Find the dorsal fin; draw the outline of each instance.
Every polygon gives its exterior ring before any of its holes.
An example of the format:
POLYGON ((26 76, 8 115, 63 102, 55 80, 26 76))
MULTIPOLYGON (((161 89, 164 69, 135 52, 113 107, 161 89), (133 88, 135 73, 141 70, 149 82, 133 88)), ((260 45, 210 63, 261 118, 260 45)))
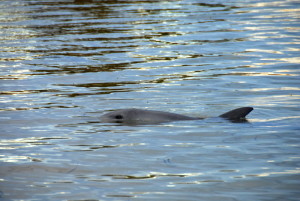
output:
POLYGON ((225 118, 231 120, 238 120, 243 119, 254 109, 251 107, 241 107, 243 108, 238 108, 225 113, 219 116, 220 117, 225 118))

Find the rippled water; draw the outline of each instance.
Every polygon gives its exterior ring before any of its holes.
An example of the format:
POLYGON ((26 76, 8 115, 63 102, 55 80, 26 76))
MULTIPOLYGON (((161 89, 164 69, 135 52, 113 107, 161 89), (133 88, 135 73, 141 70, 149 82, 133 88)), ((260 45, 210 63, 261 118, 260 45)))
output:
POLYGON ((300 196, 299 136, 300 86, 299 28, 300 4, 295 0, 283 0, 185 1, 181 0, 167 1, 122 1, 115 0, 99 1, 5 0, 0 2, 1 120, 0 196, 2 200, 93 200, 270 200, 298 200, 300 196), (217 118, 209 118, 205 120, 174 122, 156 125, 127 126, 99 122, 99 116, 114 109, 135 107, 174 112, 191 116, 213 117, 232 109, 249 105, 256 109, 248 116, 248 123, 233 123, 217 118))

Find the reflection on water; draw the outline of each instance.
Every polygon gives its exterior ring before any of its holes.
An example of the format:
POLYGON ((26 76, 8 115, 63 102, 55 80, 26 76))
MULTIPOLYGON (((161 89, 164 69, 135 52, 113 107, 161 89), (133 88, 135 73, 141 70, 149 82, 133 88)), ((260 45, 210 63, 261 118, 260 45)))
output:
POLYGON ((0 1, 0 41, 1 45, 0 106, 1 151, 0 158, 0 197, 5 200, 44 200, 50 197, 59 200, 175 200, 239 200, 241 196, 245 200, 297 200, 299 193, 299 80, 299 3, 293 0, 285 1, 233 1, 227 2, 220 0, 210 2, 188 1, 118 1, 81 0, 67 1, 6 1, 0 1), (194 116, 214 117, 229 110, 244 106, 251 106, 256 109, 249 115, 249 123, 234 124, 217 118, 209 118, 201 121, 173 122, 157 125, 126 126, 99 122, 99 117, 105 112, 120 108, 144 108, 174 112, 194 116))

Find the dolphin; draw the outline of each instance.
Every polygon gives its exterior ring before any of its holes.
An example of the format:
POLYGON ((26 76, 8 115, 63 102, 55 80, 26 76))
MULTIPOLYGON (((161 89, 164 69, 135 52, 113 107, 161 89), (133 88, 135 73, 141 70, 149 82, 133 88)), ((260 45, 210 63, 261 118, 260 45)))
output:
MULTIPOLYGON (((168 112, 152 110, 139 109, 133 108, 128 109, 119 109, 105 114, 100 117, 101 122, 108 123, 113 123, 134 124, 132 125, 141 124, 152 124, 169 122, 173 121, 196 120, 200 120, 205 118, 197 117, 191 117, 179 114, 168 112)), ((238 108, 225 113, 220 115, 219 117, 229 120, 233 122, 241 122, 245 121, 245 117, 254 109, 251 107, 241 107, 243 108, 238 108)))

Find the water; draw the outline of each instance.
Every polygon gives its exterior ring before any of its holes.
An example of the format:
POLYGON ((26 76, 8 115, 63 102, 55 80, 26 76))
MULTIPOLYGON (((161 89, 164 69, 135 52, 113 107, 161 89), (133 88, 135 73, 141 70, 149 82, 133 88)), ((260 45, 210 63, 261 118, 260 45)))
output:
POLYGON ((222 200, 299 200, 300 194, 299 137, 300 85, 299 52, 300 48, 299 25, 299 2, 295 0, 283 1, 240 0, 230 1, 215 0, 211 1, 88 1, 39 1, 33 0, 11 1, 0 1, 1 67, 1 137, 0 192, 1 200, 222 200), (156 125, 126 126, 99 122, 99 116, 114 109, 135 107, 174 112, 190 116, 213 117, 232 109, 249 105, 255 108, 248 118, 248 123, 233 123, 217 118, 210 118, 200 121, 173 122, 156 125))

